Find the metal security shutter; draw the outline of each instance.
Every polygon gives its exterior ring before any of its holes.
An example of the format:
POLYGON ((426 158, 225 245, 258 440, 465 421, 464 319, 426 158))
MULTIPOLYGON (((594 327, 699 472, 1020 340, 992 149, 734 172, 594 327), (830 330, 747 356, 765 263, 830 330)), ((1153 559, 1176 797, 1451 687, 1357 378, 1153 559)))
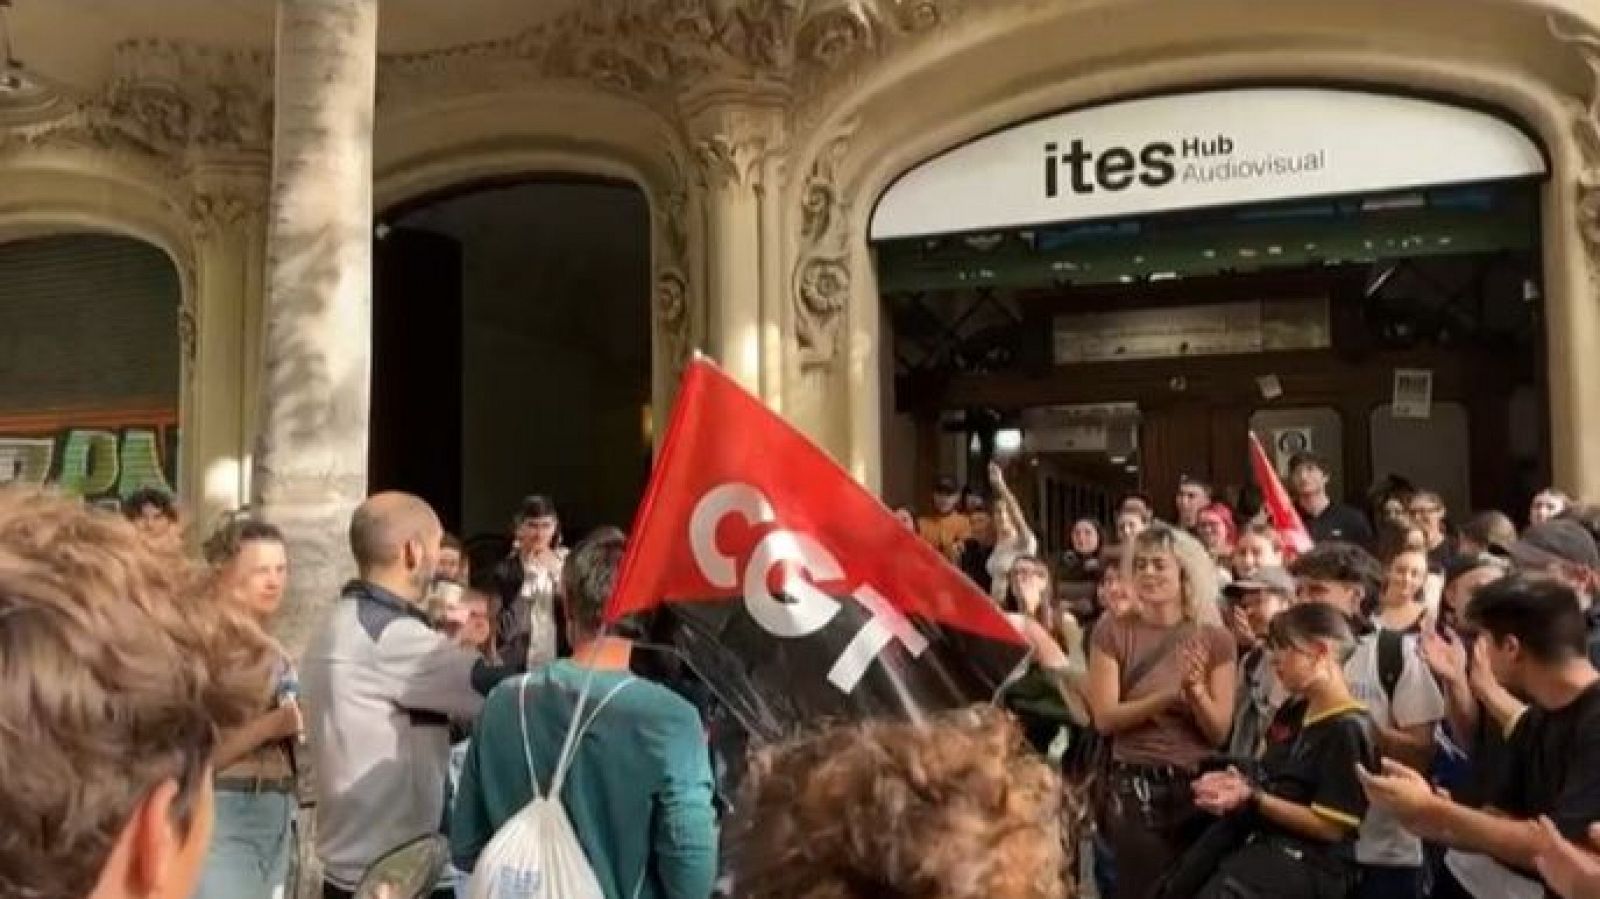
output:
POLYGON ((177 408, 180 362, 178 327, 180 288, 176 270, 166 255, 155 247, 131 238, 81 234, 30 239, 0 244, 0 415, 63 409, 177 408))

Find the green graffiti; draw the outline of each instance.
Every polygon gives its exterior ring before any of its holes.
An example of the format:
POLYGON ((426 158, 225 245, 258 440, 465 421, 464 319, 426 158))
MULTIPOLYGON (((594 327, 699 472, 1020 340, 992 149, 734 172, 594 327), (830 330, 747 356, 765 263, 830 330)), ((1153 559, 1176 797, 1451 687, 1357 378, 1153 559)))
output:
POLYGON ((162 433, 156 429, 139 427, 116 432, 103 429, 69 429, 54 436, 0 436, 0 483, 53 484, 68 492, 93 500, 116 502, 141 489, 153 488, 173 493, 162 433))
POLYGON ((119 498, 124 498, 141 489, 154 488, 170 494, 174 493, 162 467, 156 432, 148 429, 131 429, 123 433, 120 456, 121 470, 117 494, 119 498))
POLYGON ((98 430, 72 430, 68 435, 62 454, 60 471, 54 482, 64 491, 88 497, 97 497, 111 492, 116 484, 119 471, 118 438, 113 432, 98 430))

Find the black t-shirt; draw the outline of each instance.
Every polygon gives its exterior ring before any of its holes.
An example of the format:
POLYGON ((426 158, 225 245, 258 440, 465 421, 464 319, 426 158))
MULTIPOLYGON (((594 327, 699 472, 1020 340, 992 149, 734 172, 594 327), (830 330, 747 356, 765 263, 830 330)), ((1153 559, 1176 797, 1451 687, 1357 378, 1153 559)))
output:
POLYGON ((1455 542, 1447 537, 1437 546, 1427 552, 1428 566, 1430 573, 1442 574, 1448 569, 1458 555, 1455 542))
MULTIPOLYGON (((1306 700, 1291 699, 1280 708, 1267 729, 1262 756, 1263 789, 1271 795, 1306 806, 1323 818, 1348 826, 1347 839, 1336 845, 1322 847, 1343 858, 1353 858, 1354 845, 1368 802, 1355 771, 1357 763, 1374 769, 1377 758, 1372 721, 1362 706, 1354 704, 1308 718, 1306 700)), ((1266 828, 1297 842, 1310 843, 1304 838, 1266 823, 1266 828)))
POLYGON ((1318 515, 1312 515, 1302 508, 1297 509, 1308 532, 1314 542, 1340 541, 1368 547, 1373 542, 1375 535, 1364 514, 1354 507, 1339 503, 1331 503, 1318 515))
POLYGON ((1519 820, 1547 815, 1568 839, 1587 844, 1587 826, 1600 819, 1600 682, 1596 682, 1563 708, 1549 711, 1530 707, 1518 723, 1508 742, 1507 751, 1516 764, 1510 765, 1491 805, 1519 820))
POLYGON ((985 544, 975 539, 967 539, 962 545, 960 554, 957 560, 958 567, 985 593, 991 590, 992 578, 988 571, 987 562, 994 548, 993 544, 985 544))

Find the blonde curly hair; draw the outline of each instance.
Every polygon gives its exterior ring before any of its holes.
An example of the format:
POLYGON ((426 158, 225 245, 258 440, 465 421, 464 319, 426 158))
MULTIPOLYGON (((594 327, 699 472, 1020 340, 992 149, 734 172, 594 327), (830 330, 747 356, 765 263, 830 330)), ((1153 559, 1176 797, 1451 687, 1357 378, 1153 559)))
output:
POLYGON ((847 725, 757 754, 731 825, 730 839, 736 895, 756 899, 1065 899, 1062 788, 1056 773, 1026 745, 1013 721, 1002 710, 975 708, 942 714, 927 724, 879 721, 847 725))
POLYGON ((1139 550, 1155 549, 1170 552, 1178 563, 1181 573, 1182 619, 1193 624, 1221 625, 1221 611, 1219 605, 1221 590, 1217 566, 1199 540, 1188 533, 1164 522, 1156 522, 1132 538, 1132 547, 1122 556, 1123 575, 1129 584, 1136 583, 1134 571, 1135 557, 1139 550))
POLYGON ((171 780, 179 785, 176 825, 186 830, 194 819, 220 728, 238 726, 263 707, 274 652, 270 641, 249 621, 212 598, 205 575, 173 550, 151 545, 123 517, 44 490, 5 487, 0 490, 0 773, 0 895, 56 899, 89 896, 125 823, 153 787, 171 780))

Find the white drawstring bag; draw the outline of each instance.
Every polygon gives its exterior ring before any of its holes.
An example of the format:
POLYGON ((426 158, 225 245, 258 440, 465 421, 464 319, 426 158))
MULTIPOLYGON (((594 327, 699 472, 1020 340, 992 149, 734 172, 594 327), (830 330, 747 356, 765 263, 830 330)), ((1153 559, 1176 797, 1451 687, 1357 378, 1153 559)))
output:
POLYGON ((519 685, 518 699, 524 751, 533 793, 531 801, 498 830, 478 859, 468 890, 468 899, 605 899, 604 893, 560 799, 560 793, 581 739, 610 700, 636 679, 630 677, 617 685, 598 702, 586 720, 582 717, 590 686, 587 681, 582 689, 548 791, 541 795, 530 746, 526 710, 526 691, 531 675, 524 675, 519 685))

